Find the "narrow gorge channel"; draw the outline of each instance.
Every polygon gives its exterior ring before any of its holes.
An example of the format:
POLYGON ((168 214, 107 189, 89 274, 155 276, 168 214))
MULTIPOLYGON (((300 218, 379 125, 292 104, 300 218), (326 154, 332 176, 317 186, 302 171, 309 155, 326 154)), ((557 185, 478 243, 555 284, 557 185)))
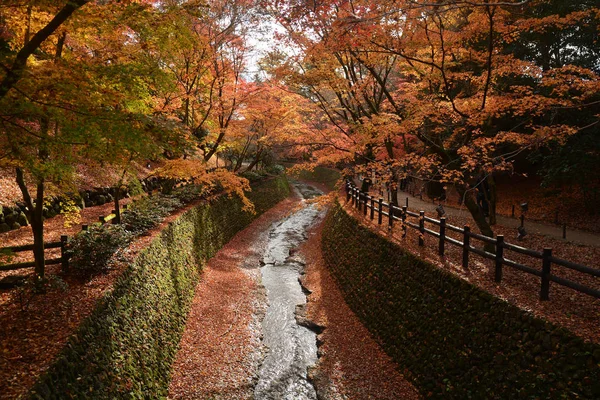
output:
POLYGON ((299 278, 305 267, 304 260, 296 253, 296 249, 307 239, 307 231, 319 218, 320 212, 315 204, 307 204, 307 200, 323 193, 304 183, 294 183, 295 187, 303 197, 301 208, 289 216, 271 226, 261 269, 262 283, 266 290, 268 305, 262 325, 263 338, 266 354, 260 368, 258 380, 254 393, 255 399, 278 399, 311 400, 317 398, 315 389, 307 377, 307 369, 317 363, 317 354, 316 333, 297 323, 296 316, 297 309, 306 304, 306 296, 299 282, 299 278))

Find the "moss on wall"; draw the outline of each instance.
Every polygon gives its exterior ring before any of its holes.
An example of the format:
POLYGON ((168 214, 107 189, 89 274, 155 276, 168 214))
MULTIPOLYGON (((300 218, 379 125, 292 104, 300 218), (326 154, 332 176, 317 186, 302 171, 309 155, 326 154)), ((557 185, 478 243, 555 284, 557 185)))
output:
POLYGON ((323 251, 327 266, 333 274, 349 305, 425 397, 450 399, 519 399, 600 398, 600 346, 587 343, 567 331, 537 318, 405 252, 399 247, 361 226, 337 204, 328 214, 323 233, 323 251))
POLYGON ((201 273, 201 266, 238 232, 259 215, 290 194, 286 178, 282 176, 255 184, 249 196, 255 204, 257 215, 241 212, 241 203, 238 198, 219 197, 210 204, 202 204, 188 211, 167 227, 136 259, 115 284, 114 290, 104 297, 91 315, 71 338, 56 361, 30 392, 30 397, 36 399, 135 399, 166 398, 168 390, 171 369, 194 293, 194 289, 201 273))

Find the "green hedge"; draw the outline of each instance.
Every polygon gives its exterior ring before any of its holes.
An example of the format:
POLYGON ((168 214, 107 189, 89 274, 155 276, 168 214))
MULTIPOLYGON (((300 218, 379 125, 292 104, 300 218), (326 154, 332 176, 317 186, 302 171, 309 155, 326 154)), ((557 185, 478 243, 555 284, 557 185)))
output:
POLYGON ((450 399, 519 399, 600 398, 600 346, 587 343, 565 330, 537 318, 405 252, 399 247, 361 226, 336 203, 327 216, 322 238, 324 257, 349 305, 425 397, 450 399))
MULTIPOLYGON (((221 196, 208 205, 203 204, 188 211, 162 231, 160 235, 137 258, 118 280, 113 290, 101 300, 92 314, 71 338, 59 357, 31 391, 30 399, 120 399, 165 398, 168 393, 171 369, 201 270, 201 266, 238 232, 253 220, 255 216, 242 212, 240 199, 221 196)), ((253 191, 248 195, 255 204, 258 215, 289 195, 287 180, 284 176, 253 185, 253 191)))

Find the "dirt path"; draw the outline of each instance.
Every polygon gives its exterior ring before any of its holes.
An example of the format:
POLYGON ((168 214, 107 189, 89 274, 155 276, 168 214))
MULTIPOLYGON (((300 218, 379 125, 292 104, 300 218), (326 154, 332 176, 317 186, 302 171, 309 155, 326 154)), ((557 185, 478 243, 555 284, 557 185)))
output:
MULTIPOLYGON (((526 229, 529 233, 542 235, 562 240, 562 226, 558 225, 553 225, 532 221, 526 219, 524 225, 526 229)), ((600 247, 600 235, 567 227, 566 242, 570 242, 588 246, 600 247)), ((436 215, 436 211, 437 203, 427 202, 411 195, 406 192, 398 191, 400 206, 406 205, 405 200, 407 197, 409 210, 422 210, 436 215)), ((443 206, 448 216, 463 218, 471 218, 469 211, 465 208, 457 208, 446 205, 443 206)), ((520 224, 519 218, 512 218, 501 215, 497 215, 497 224, 503 227, 516 229, 520 224)))

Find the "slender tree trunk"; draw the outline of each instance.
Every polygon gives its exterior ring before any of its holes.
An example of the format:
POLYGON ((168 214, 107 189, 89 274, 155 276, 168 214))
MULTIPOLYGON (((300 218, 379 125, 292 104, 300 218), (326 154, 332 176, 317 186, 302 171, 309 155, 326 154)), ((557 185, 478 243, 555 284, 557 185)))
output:
POLYGON ((31 222, 32 229, 34 240, 34 250, 33 250, 35 262, 35 271, 38 280, 43 281, 45 278, 45 264, 44 241, 43 207, 44 199, 44 183, 42 179, 37 186, 36 200, 33 218, 31 222))
MULTIPOLYGON (((471 195, 463 187, 457 186, 456 188, 460 196, 464 199, 464 203, 469 211, 471 215, 477 226, 483 235, 493 238, 494 237, 494 233, 486 219, 485 216, 471 195)), ((486 251, 494 252, 494 249, 493 245, 486 244, 485 247, 486 251)))
POLYGON ((256 155, 254 159, 249 165, 246 169, 246 171, 250 171, 260 162, 261 158, 262 150, 258 150, 256 155))
POLYGON ((487 181, 489 190, 488 202, 489 206, 489 224, 493 226, 497 223, 496 215, 497 197, 497 188, 495 180, 491 174, 487 177, 487 181))
POLYGON ((26 213, 31 226, 34 239, 34 247, 33 251, 34 255, 36 279, 43 280, 45 276, 44 234, 43 231, 43 210, 44 188, 44 184, 43 180, 38 181, 36 197, 35 203, 32 199, 24 181, 24 175, 21 168, 16 168, 16 181, 22 193, 23 199, 26 205, 26 213))
MULTIPOLYGON (((398 194, 398 173, 393 168, 391 171, 392 177, 390 182, 388 182, 388 186, 390 193, 390 198, 391 202, 397 206, 399 205, 398 194)), ((393 143, 390 139, 385 140, 385 145, 386 151, 390 160, 394 159, 393 143)))
POLYGON ((121 222, 120 203, 119 204, 120 196, 120 182, 114 189, 114 197, 115 217, 115 223, 120 224, 121 222))

